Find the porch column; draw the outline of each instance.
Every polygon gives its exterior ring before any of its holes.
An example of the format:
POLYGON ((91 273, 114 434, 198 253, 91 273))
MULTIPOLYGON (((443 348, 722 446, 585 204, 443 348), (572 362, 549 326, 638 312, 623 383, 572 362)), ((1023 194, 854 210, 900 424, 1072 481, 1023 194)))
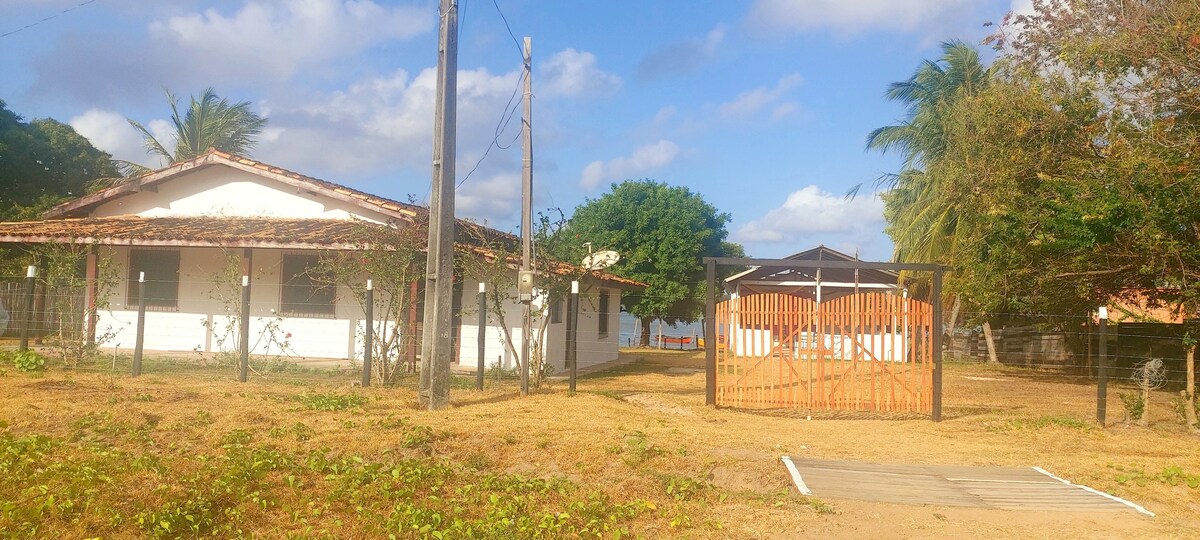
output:
POLYGON ((94 243, 87 247, 85 277, 86 275, 85 304, 86 308, 85 325, 86 344, 90 347, 94 347, 96 343, 98 290, 98 260, 97 247, 94 243))

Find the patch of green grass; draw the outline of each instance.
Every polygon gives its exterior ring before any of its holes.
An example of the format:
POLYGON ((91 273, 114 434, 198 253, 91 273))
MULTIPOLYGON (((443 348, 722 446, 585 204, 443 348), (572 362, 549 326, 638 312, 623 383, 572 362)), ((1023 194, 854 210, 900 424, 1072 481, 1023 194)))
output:
POLYGON ((1036 430, 1051 427, 1057 427, 1088 432, 1092 431, 1097 427, 1090 422, 1068 416, 1052 415, 1045 415, 1035 418, 1023 418, 1011 419, 999 424, 992 424, 987 426, 988 431, 1001 432, 1023 430, 1036 430))
POLYGON ((1134 466, 1125 466, 1114 464, 1108 464, 1109 468, 1117 472, 1115 479, 1121 485, 1132 483, 1142 487, 1152 483, 1160 483, 1175 486, 1186 486, 1192 489, 1200 489, 1200 474, 1190 473, 1178 466, 1165 466, 1160 473, 1149 473, 1142 468, 1134 466))
POLYGON ((636 467, 655 457, 665 453, 662 449, 652 444, 648 439, 646 434, 641 431, 634 431, 626 434, 623 440, 624 445, 608 447, 609 452, 621 455, 624 462, 631 467, 636 467))
POLYGON ((815 497, 805 497, 806 504, 819 514, 826 515, 831 515, 837 513, 836 509, 831 505, 815 497))
MULTIPOLYGON (((109 446, 63 440, 36 434, 19 436, 0 430, 0 475, 9 481, 0 482, 0 538, 58 537, 61 531, 82 528, 97 537, 121 536, 137 530, 152 538, 272 536, 281 529, 256 529, 261 523, 274 523, 307 538, 335 538, 349 530, 360 537, 441 538, 619 538, 629 536, 629 522, 655 506, 644 500, 617 501, 600 491, 581 488, 562 478, 544 479, 486 472, 486 455, 467 468, 439 459, 370 458, 323 449, 287 451, 254 443, 251 431, 237 428, 222 436, 218 447, 179 454, 139 445, 133 454, 109 446)), ((80 423, 92 426, 106 422, 99 415, 80 423)), ((409 431, 428 436, 426 429, 415 428, 409 431)), ((678 514, 670 520, 691 520, 678 514)))
POLYGON ((661 483, 666 494, 677 501, 689 501, 705 497, 711 491, 712 487, 708 482, 684 476, 666 475, 661 478, 661 483))
POLYGON ((367 396, 355 393, 340 394, 336 393, 306 393, 295 396, 295 400, 299 402, 310 409, 324 411, 337 411, 360 407, 368 402, 367 396))

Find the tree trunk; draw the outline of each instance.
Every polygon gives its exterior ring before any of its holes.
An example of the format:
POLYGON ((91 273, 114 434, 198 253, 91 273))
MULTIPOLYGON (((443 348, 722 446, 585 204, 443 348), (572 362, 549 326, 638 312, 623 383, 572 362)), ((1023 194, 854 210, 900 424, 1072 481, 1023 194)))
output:
POLYGON ((961 306, 961 297, 955 294, 955 299, 952 308, 949 321, 945 331, 946 337, 946 341, 944 345, 951 353, 954 349, 954 341, 955 329, 960 312, 961 306))
POLYGON ((651 332, 651 326, 653 318, 649 317, 645 317, 641 319, 639 343, 639 347, 649 347, 651 332))
POLYGON ((961 297, 956 294, 955 298, 947 327, 947 331, 950 336, 953 336, 961 308, 961 297))
POLYGON ((982 326, 987 346, 989 362, 992 363, 998 363, 998 359, 990 323, 985 321, 982 326))
POLYGON ((1197 430, 1198 424, 1196 410, 1195 373, 1196 345, 1192 344, 1188 349, 1185 356, 1186 374, 1186 386, 1184 403, 1185 411, 1185 417, 1188 428, 1192 430, 1197 430))

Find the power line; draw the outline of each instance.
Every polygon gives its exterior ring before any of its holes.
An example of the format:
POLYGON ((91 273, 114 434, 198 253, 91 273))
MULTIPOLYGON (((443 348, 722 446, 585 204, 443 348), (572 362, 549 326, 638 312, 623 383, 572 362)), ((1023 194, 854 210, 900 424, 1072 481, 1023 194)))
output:
POLYGON ((46 17, 42 19, 5 33, 0 34, 0 38, 7 37, 27 29, 34 27, 63 15, 97 1, 98 0, 87 0, 77 5, 66 9, 65 9, 58 13, 46 17))
POLYGON ((494 5, 502 20, 509 34, 517 48, 518 52, 522 59, 524 59, 524 52, 523 47, 512 31, 506 17, 496 1, 498 0, 492 0, 494 5))
POLYGON ((490 153, 491 149, 495 148, 506 149, 512 146, 520 136, 520 132, 506 145, 500 144, 499 139, 515 115, 517 109, 513 104, 516 96, 520 89, 525 77, 524 70, 518 78, 516 85, 505 107, 494 131, 494 135, 488 146, 483 154, 477 161, 471 170, 459 181, 456 187, 461 187, 480 166, 490 153))

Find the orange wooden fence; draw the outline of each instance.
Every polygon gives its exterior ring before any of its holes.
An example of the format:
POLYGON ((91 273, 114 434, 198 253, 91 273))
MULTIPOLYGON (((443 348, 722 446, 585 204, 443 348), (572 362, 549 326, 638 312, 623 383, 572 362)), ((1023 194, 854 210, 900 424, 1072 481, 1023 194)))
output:
POLYGON ((727 345, 717 351, 717 405, 747 408, 804 408, 834 410, 931 412, 932 408, 932 305, 887 292, 868 292, 839 297, 819 304, 809 299, 778 293, 755 294, 718 303, 716 311, 717 333, 727 345))

